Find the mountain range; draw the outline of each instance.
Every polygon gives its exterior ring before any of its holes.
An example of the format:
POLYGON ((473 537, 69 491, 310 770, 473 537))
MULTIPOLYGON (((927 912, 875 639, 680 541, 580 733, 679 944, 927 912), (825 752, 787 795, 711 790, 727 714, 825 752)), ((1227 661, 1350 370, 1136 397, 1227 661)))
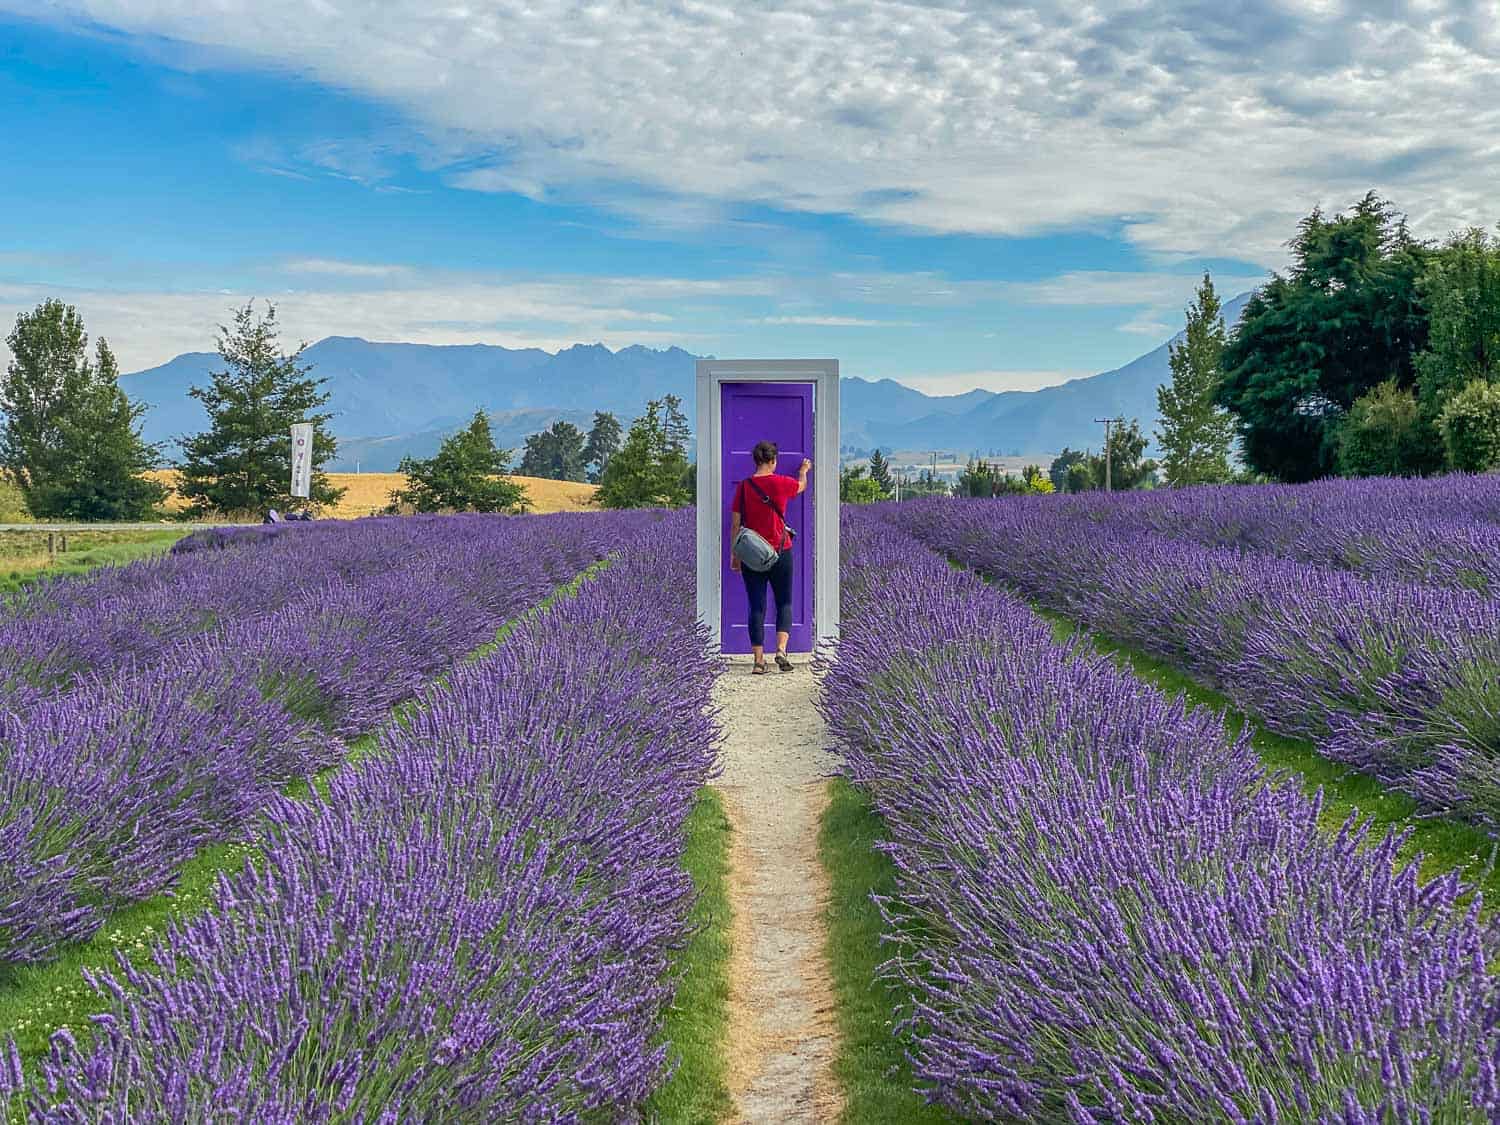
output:
MULTIPOLYGON (((335 470, 387 471, 404 456, 429 456, 444 438, 481 407, 489 413, 497 444, 518 449, 526 437, 563 419, 587 430, 594 411, 612 411, 627 425, 651 399, 678 394, 692 416, 696 356, 675 346, 661 351, 636 345, 613 352, 602 344, 576 345, 554 353, 489 345, 427 345, 373 342, 351 337, 328 337, 309 346, 301 356, 330 392, 331 429, 341 444, 335 470)), ((1098 417, 1138 418, 1149 431, 1156 417, 1156 387, 1169 380, 1168 341, 1117 369, 1031 392, 974 390, 960 395, 930 396, 891 379, 845 378, 841 384, 841 444, 847 449, 993 451, 1040 455, 1099 443, 1098 417)), ((192 352, 159 366, 120 377, 131 399, 149 404, 142 427, 148 440, 168 443, 205 427, 207 418, 188 388, 206 383, 221 361, 216 353, 192 352)), ((1249 295, 1244 294, 1225 304, 1225 323, 1236 324, 1249 295)))

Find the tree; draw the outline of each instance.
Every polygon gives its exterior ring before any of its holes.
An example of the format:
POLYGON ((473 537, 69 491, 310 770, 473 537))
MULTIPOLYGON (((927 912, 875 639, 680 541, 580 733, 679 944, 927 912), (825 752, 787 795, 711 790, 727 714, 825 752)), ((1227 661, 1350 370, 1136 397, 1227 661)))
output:
MULTIPOLYGON (((1159 467, 1156 461, 1143 457, 1148 441, 1142 433, 1137 419, 1132 419, 1128 426, 1121 417, 1115 420, 1110 432, 1108 447, 1109 458, 1108 481, 1113 491, 1127 491, 1150 486, 1159 467)), ((1104 454, 1092 454, 1086 462, 1087 488, 1102 489, 1106 486, 1106 465, 1104 454)))
POLYGON ((1336 465, 1338 427, 1355 400, 1389 378, 1405 390, 1415 381, 1414 358, 1427 344, 1427 320, 1416 285, 1432 249, 1414 239, 1392 205, 1372 192, 1347 213, 1327 218, 1317 209, 1303 220, 1291 245, 1293 265, 1285 275, 1278 273, 1252 296, 1235 331, 1228 338, 1222 356, 1223 377, 1216 400, 1234 415, 1245 461, 1251 468, 1287 481, 1305 481, 1329 474, 1336 465))
POLYGON ((882 496, 888 496, 893 493, 894 483, 888 462, 881 452, 877 447, 870 455, 869 462, 869 478, 879 486, 882 496))
POLYGON ((407 478, 407 488, 391 492, 392 509, 408 504, 419 512, 453 511, 496 512, 520 512, 527 506, 526 492, 522 486, 508 479, 510 451, 496 448, 487 415, 479 408, 467 427, 446 438, 433 458, 422 460, 406 457, 400 462, 399 469, 407 478))
POLYGON ((275 305, 269 305, 265 317, 256 318, 252 302, 235 311, 233 329, 221 325, 218 350, 225 367, 211 374, 208 387, 192 387, 188 393, 202 403, 209 417, 209 430, 184 439, 180 492, 192 502, 188 511, 198 516, 214 512, 258 512, 270 507, 288 507, 304 502, 290 495, 291 425, 304 422, 313 424, 310 502, 315 505, 334 504, 345 490, 332 487, 322 466, 336 453, 336 443, 325 427, 332 415, 318 410, 327 404, 326 379, 310 377, 311 366, 299 362, 305 343, 289 356, 279 350, 275 305))
POLYGON ((1157 439, 1163 451, 1162 465, 1166 480, 1174 486, 1226 482, 1231 474, 1229 456, 1234 434, 1234 418, 1214 401, 1221 381, 1220 362, 1225 340, 1225 329, 1219 300, 1209 274, 1205 273, 1194 303, 1186 311, 1186 327, 1183 340, 1169 346, 1170 385, 1156 388, 1160 421, 1157 439))
POLYGON ((634 420, 621 448, 609 461, 600 477, 598 501, 605 508, 678 507, 686 505, 691 498, 685 482, 690 464, 679 436, 669 436, 668 428, 674 395, 664 399, 650 401, 645 414, 634 420))
POLYGON ((1481 472, 1500 467, 1500 384, 1476 378, 1462 390, 1450 398, 1439 417, 1438 424, 1449 466, 1460 471, 1481 472))
POLYGON ((663 425, 667 451, 686 463, 692 434, 691 427, 682 408, 682 399, 674 394, 668 394, 661 400, 663 425))
POLYGON ((1071 487, 1073 478, 1071 471, 1075 465, 1082 466, 1087 460, 1088 454, 1065 447, 1061 454, 1051 462, 1048 474, 1056 492, 1069 492, 1079 490, 1071 487))
POLYGON ((1102 459, 1097 461, 1091 453, 1084 460, 1072 463, 1068 468, 1065 491, 1069 493, 1078 493, 1103 488, 1102 467, 1102 459), (1096 481, 1093 468, 1099 466, 1101 476, 1096 481))
POLYGON ((954 482, 952 493, 955 497, 970 498, 992 497, 999 494, 1001 475, 997 467, 992 467, 987 460, 977 460, 971 457, 954 482))
POLYGON ((1057 491, 1050 475, 1044 474, 1039 465, 1028 465, 1023 470, 1021 478, 1026 493, 1030 494, 1043 495, 1051 494, 1057 491))
POLYGON ((521 475, 564 481, 584 481, 586 473, 585 434, 574 425, 565 421, 557 421, 549 429, 526 437, 525 450, 519 471, 521 475))
POLYGON ((845 503, 856 504, 870 504, 885 499, 878 483, 866 475, 866 468, 862 466, 840 468, 840 500, 845 503))
POLYGON ((1500 238, 1491 239, 1483 230, 1473 229, 1450 239, 1429 261, 1417 286, 1429 314, 1428 348, 1416 357, 1417 380, 1425 415, 1434 421, 1449 399, 1477 379, 1500 383, 1500 238))
POLYGON ((1350 476, 1411 476, 1441 468, 1441 451, 1435 432, 1421 415, 1416 396, 1412 390, 1399 388, 1394 380, 1388 380, 1356 400, 1338 431, 1338 468, 1340 473, 1350 476))
POLYGON ((588 435, 583 454, 585 463, 589 467, 587 480, 596 485, 609 462, 620 447, 622 436, 621 424, 614 414, 607 412, 596 412, 588 435))
POLYGON ((79 520, 140 520, 165 497, 166 488, 142 475, 157 464, 159 448, 142 440, 138 424, 146 408, 130 402, 119 385, 117 364, 105 340, 98 339, 92 363, 87 352, 88 338, 76 309, 49 298, 29 314, 21 314, 7 342, 13 357, 0 384, 0 412, 5 416, 0 435, 0 467, 17 483, 28 511, 36 518, 79 520))

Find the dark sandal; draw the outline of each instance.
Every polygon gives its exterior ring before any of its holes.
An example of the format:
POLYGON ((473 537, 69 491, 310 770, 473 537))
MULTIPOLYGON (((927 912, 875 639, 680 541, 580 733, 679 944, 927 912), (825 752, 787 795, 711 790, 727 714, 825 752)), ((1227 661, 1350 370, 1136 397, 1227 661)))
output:
POLYGON ((775 655, 775 660, 777 665, 781 671, 786 672, 792 671, 794 666, 785 653, 777 652, 775 655))
POLYGON ((754 663, 752 669, 752 675, 763 675, 768 674, 768 667, 763 661, 754 663))

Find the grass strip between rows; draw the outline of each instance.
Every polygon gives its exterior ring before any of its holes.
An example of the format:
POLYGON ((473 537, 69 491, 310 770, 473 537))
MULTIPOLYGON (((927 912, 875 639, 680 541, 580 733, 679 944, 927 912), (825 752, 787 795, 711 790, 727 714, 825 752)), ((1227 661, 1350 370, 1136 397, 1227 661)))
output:
POLYGON ((826 912, 828 962, 832 972, 839 1038, 833 1073, 843 1093, 843 1121, 848 1125, 926 1125, 960 1120, 941 1107, 927 1104, 914 1089, 915 1082, 902 1045, 893 1032, 898 994, 893 986, 879 979, 876 971, 885 958, 882 947, 883 922, 874 898, 895 895, 895 865, 874 845, 886 835, 882 820, 863 791, 846 780, 833 779, 819 834, 819 854, 830 880, 831 892, 826 912))
POLYGON ((670 1045, 674 1074, 646 1103, 647 1116, 676 1125, 707 1125, 727 1119, 734 1108, 728 1085, 727 1042, 731 908, 727 889, 731 827, 720 796, 713 788, 704 785, 686 824, 687 843, 682 863, 692 877, 697 894, 692 913, 693 936, 679 958, 682 969, 674 1002, 666 1013, 662 1039, 670 1045))
MULTIPOLYGON (((82 978, 82 970, 117 970, 117 952, 138 966, 148 963, 152 942, 163 936, 170 921, 188 919, 210 908, 219 876, 239 869, 262 853, 254 841, 212 844, 182 866, 176 888, 116 911, 92 938, 64 949, 56 960, 40 965, 11 967, 0 979, 0 1042, 13 1035, 29 1075, 49 1048, 49 1037, 64 1026, 83 1044, 90 1032, 89 1017, 98 1011, 97 995, 82 978)), ((516 628, 563 597, 570 596, 609 563, 607 559, 590 565, 534 606, 501 626, 494 638, 464 657, 465 662, 479 659, 497 649, 516 628)), ((372 732, 348 741, 345 760, 316 774, 312 781, 326 798, 331 777, 339 770, 371 754, 379 744, 379 734, 372 732)), ((391 720, 398 723, 422 705, 419 697, 394 707, 391 720)), ((308 782, 298 779, 283 788, 287 796, 301 800, 309 794, 308 782)), ((446 683, 446 674, 431 680, 430 688, 446 683)))
POLYGON ((1494 862, 1496 842, 1480 829, 1461 820, 1424 812, 1412 797, 1386 789, 1377 779, 1320 755, 1312 741, 1279 735, 1233 706, 1224 695, 1201 684, 1169 662, 1090 631, 1064 615, 1033 603, 1033 610, 1050 624, 1059 641, 1076 635, 1096 651, 1113 657, 1117 664, 1171 697, 1182 696, 1190 708, 1205 707, 1222 714, 1226 729, 1235 736, 1249 724, 1253 748, 1267 768, 1295 775, 1309 795, 1321 787, 1324 801, 1320 822, 1331 833, 1338 831, 1354 811, 1373 822, 1372 841, 1389 832, 1411 832, 1400 852, 1403 861, 1421 855, 1420 875, 1425 880, 1453 870, 1484 894, 1486 914, 1500 905, 1500 874, 1494 862))

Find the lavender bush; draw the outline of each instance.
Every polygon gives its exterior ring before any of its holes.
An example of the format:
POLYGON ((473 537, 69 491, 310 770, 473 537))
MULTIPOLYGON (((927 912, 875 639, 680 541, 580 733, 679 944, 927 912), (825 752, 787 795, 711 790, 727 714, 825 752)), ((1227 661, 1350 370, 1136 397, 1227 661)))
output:
MULTIPOLYGON (((464 583, 465 570, 478 566, 493 575, 487 560, 495 550, 507 551, 515 531, 507 517, 460 515, 380 518, 298 525, 293 533, 259 538, 231 549, 198 551, 160 557, 40 584, 0 604, 0 705, 24 706, 91 673, 103 673, 141 665, 155 659, 179 641, 273 613, 304 593, 316 593, 331 585, 432 566, 444 581, 464 583)), ((610 520, 589 522, 593 514, 574 513, 521 519, 537 540, 586 538, 597 545, 605 544, 610 520)))
POLYGON ((1482 921, 1453 875, 1419 886, 1415 865, 1398 865, 1395 837, 1372 842, 1353 820, 1334 838, 1317 828, 1319 804, 1282 779, 1265 777, 1244 740, 1229 742, 1215 717, 1185 711, 1104 660, 1052 642, 1050 630, 1022 604, 864 514, 846 518, 842 638, 825 680, 823 706, 854 780, 870 791, 885 821, 898 893, 882 905, 894 954, 884 970, 910 1000, 899 1029, 922 1087, 931 1098, 975 1119, 1094 1122, 1482 1122, 1499 1115, 1500 990, 1488 967, 1500 952, 1500 929, 1482 921))
POLYGON ((107 1011, 96 1018, 88 1044, 60 1031, 24 1104, 34 1120, 105 1122, 176 1120, 448 1122, 627 1120, 664 1075, 665 1049, 655 1043, 673 984, 668 955, 686 939, 692 882, 680 867, 685 817, 713 762, 712 664, 691 603, 690 516, 676 515, 630 534, 614 565, 518 629, 491 656, 460 668, 404 722, 386 729, 376 753, 337 774, 326 800, 275 802, 264 862, 221 880, 213 912, 172 929, 155 951, 156 967, 97 979, 107 1011))
MULTIPOLYGON (((178 866, 208 842, 240 838, 283 784, 341 760, 344 738, 375 729, 392 707, 494 635, 497 628, 604 554, 615 517, 458 520, 437 535, 444 551, 414 552, 400 568, 358 577, 328 575, 285 598, 279 609, 179 641, 147 664, 92 674, 70 690, 38 696, 25 708, 14 695, 0 715, 0 964, 51 960, 60 944, 92 935, 113 908, 169 889, 178 866)), ((356 525, 346 532, 373 558, 367 531, 356 525)), ((239 565, 253 571, 258 558, 251 553, 239 565)))
POLYGON ((1500 601, 1473 591, 1363 578, 1355 574, 1263 554, 1209 547, 1126 526, 1079 519, 1073 509, 1003 499, 962 504, 921 502, 884 507, 880 516, 945 554, 1103 633, 1176 663, 1282 733, 1316 740, 1322 753, 1366 771, 1437 809, 1452 810, 1492 828, 1500 826, 1500 601))
POLYGON ((1279 556, 1324 567, 1346 569, 1365 576, 1500 594, 1500 476, 1456 476, 1422 479, 1331 480, 1305 485, 1225 486, 1108 494, 1096 492, 1044 499, 1055 513, 1131 535, 1145 529, 1174 540, 1279 556))

